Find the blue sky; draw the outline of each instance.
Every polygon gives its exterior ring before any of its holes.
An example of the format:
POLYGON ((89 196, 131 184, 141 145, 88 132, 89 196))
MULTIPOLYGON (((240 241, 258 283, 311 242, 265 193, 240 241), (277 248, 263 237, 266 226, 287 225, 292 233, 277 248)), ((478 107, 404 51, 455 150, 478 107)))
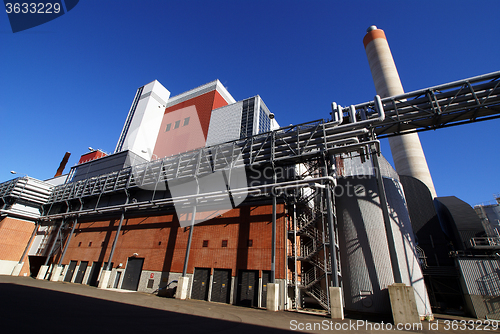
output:
MULTIPOLYGON (((53 21, 22 32, 12 33, 6 14, 0 12, 0 76, 2 85, 0 91, 0 182, 12 179, 11 170, 40 179, 53 177, 66 150, 72 153, 66 173, 91 146, 112 153, 137 88, 155 79, 161 82, 173 96, 216 79, 223 83, 236 100, 260 94, 281 125, 295 124, 329 117, 331 101, 346 106, 372 100, 375 91, 362 41, 367 28, 374 24, 385 31, 404 87, 407 92, 499 70, 500 38, 498 31, 499 1, 275 1, 160 1, 90 0, 80 2, 73 10, 53 21)), ((492 193, 500 193, 498 141, 500 119, 419 134, 439 197, 455 195, 472 205, 493 200, 492 193)), ((383 153, 391 161, 388 143, 383 141, 383 153)))

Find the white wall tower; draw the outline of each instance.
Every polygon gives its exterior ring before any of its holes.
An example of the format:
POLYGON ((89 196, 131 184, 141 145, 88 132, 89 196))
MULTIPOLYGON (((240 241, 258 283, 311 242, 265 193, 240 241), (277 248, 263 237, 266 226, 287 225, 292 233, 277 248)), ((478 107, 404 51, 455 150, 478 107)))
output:
POLYGON ((138 89, 125 123, 115 150, 115 153, 122 151, 129 150, 142 157, 150 161, 154 150, 158 134, 167 103, 170 96, 170 92, 156 80, 138 89))

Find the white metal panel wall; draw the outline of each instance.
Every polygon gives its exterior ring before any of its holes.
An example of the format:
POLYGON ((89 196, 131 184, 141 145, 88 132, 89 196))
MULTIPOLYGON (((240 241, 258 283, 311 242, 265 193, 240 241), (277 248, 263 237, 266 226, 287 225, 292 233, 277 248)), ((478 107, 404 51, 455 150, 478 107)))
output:
POLYGON ((129 150, 150 161, 152 156, 158 134, 166 105, 171 93, 156 80, 144 86, 141 96, 138 103, 132 120, 128 129, 123 129, 126 131, 125 138, 121 151, 129 150))
POLYGON ((242 101, 216 109, 212 111, 208 133, 207 137, 206 146, 209 146, 230 141, 235 140, 240 138, 241 122, 243 102, 242 101))

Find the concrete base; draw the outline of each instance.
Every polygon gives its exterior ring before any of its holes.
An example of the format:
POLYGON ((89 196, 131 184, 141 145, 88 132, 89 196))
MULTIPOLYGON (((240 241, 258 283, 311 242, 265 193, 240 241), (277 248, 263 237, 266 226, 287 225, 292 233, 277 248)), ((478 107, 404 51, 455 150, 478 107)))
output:
POLYGON ((394 283, 393 285, 389 285, 388 288, 392 312, 394 324, 404 324, 409 323, 411 324, 420 323, 420 317, 418 311, 414 293, 414 290, 412 286, 407 286, 403 283, 394 283))
POLYGON ((189 284, 189 277, 180 277, 178 280, 178 282, 176 294, 175 298, 178 299, 184 300, 187 299, 189 284))
POLYGON ((63 267, 61 266, 57 266, 53 268, 52 273, 50 279, 50 281, 55 282, 59 281, 63 267))
POLYGON ((342 289, 339 287, 329 287, 330 300, 331 316, 332 319, 336 319, 343 320, 344 318, 344 311, 343 300, 342 289))
POLYGON ((100 289, 104 289, 108 288, 109 282, 111 275, 111 270, 102 270, 102 272, 99 281, 98 288, 100 289))
POLYGON ((266 309, 270 311, 278 311, 279 309, 279 284, 275 283, 268 283, 267 286, 267 292, 266 309))
POLYGON ((14 268, 11 275, 14 276, 19 276, 20 273, 24 264, 24 262, 20 263, 18 263, 14 268))
POLYGON ((40 268, 39 273, 38 271, 37 279, 41 280, 45 279, 45 276, 49 268, 49 266, 47 265, 42 265, 40 268))

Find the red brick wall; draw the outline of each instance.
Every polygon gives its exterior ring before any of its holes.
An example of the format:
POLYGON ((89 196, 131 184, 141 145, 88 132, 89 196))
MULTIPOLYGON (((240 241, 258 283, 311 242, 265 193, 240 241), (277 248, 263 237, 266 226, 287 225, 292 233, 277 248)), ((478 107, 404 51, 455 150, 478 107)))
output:
MULTIPOLYGON (((8 217, 7 217, 0 221, 0 260, 19 261, 28 243, 35 226, 33 222, 26 221, 8 217)), ((27 272, 27 256, 24 260, 25 264, 21 273, 21 275, 27 272)))
MULTIPOLYGON (((259 270, 271 270, 271 221, 272 205, 258 207, 250 206, 233 209, 220 217, 194 226, 188 269, 188 273, 193 273, 195 267, 204 267, 232 269, 232 275, 236 277, 238 269, 259 270), (208 240, 208 247, 203 247, 203 240, 208 240), (227 240, 227 247, 222 247, 223 240, 227 240), (248 248, 249 238, 254 243, 248 248)), ((175 214, 155 217, 146 217, 125 219, 120 234, 113 258, 115 268, 120 262, 125 266, 128 258, 137 252, 139 257, 145 259, 143 270, 170 272, 182 272, 189 231, 189 228, 180 228, 175 214)), ((75 229, 75 233, 69 245, 63 264, 68 264, 71 260, 107 262, 115 235, 119 219, 108 221, 102 221, 79 223, 75 229)), ((277 233, 276 278, 284 278, 285 239, 285 226, 284 205, 277 205, 277 233)))

